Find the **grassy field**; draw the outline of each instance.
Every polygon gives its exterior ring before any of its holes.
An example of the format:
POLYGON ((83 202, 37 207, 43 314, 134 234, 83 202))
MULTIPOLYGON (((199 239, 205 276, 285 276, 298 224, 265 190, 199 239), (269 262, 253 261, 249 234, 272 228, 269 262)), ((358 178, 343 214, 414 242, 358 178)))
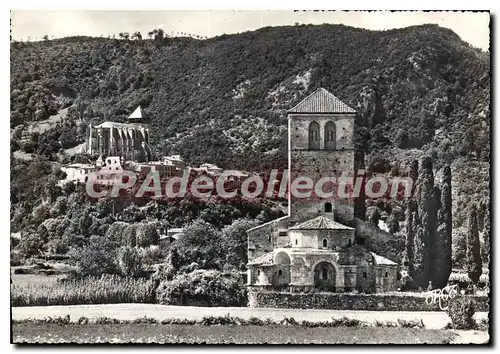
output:
POLYGON ((57 283, 58 280, 66 277, 66 275, 55 275, 33 274, 12 274, 11 276, 12 282, 14 286, 35 286, 37 285, 44 286, 57 283))
POLYGON ((108 275, 104 275, 98 278, 88 278, 62 281, 58 281, 58 276, 30 275, 18 275, 14 274, 12 279, 13 283, 11 286, 11 306, 37 306, 60 305, 91 304, 124 303, 146 303, 152 301, 153 291, 151 280, 143 279, 123 278, 118 276, 108 275))
POLYGON ((272 325, 266 326, 204 326, 182 325, 128 324, 109 325, 73 324, 66 325, 50 324, 21 323, 12 325, 12 339, 14 343, 168 343, 245 344, 400 344, 448 344, 455 336, 454 332, 443 330, 433 330, 406 328, 336 327, 332 328, 311 328, 299 326, 272 325))

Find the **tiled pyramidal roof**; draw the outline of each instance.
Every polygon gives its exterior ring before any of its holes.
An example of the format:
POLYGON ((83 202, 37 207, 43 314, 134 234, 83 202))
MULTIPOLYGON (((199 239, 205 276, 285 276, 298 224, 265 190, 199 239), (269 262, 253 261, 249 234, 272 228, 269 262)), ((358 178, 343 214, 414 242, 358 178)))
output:
POLYGON ((323 88, 319 88, 303 100, 290 110, 289 109, 288 113, 356 113, 356 111, 343 102, 335 96, 323 88))
POLYGON ((352 229, 351 227, 341 224, 331 219, 327 218, 323 216, 319 216, 313 219, 308 220, 292 227, 289 229, 304 229, 308 230, 323 229, 328 229, 332 230, 339 229, 352 229))

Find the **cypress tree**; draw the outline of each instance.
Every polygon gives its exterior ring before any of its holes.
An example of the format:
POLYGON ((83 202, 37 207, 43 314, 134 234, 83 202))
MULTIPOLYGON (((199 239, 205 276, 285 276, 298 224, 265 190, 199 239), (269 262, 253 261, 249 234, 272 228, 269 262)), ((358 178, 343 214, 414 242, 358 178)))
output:
POLYGON ((483 249, 483 255, 482 259, 485 264, 489 266, 490 262, 490 236, 491 230, 489 205, 487 205, 484 218, 483 239, 484 244, 483 249))
POLYGON ((413 248, 413 257, 412 272, 410 275, 414 281, 417 286, 423 289, 427 288, 428 282, 425 271, 426 267, 425 253, 424 232, 423 228, 419 224, 418 211, 414 213, 413 223, 415 227, 414 241, 413 248))
POLYGON ((355 166, 355 180, 354 178, 355 184, 358 177, 362 179, 361 187, 359 193, 359 195, 355 196, 354 208, 354 216, 362 220, 365 220, 366 216, 365 190, 365 175, 357 176, 359 170, 365 170, 364 165, 365 167, 364 160, 365 158, 364 149, 361 143, 356 145, 355 166))
MULTIPOLYGON (((420 286, 427 287, 428 280, 432 280, 434 271, 433 266, 434 252, 433 248, 434 244, 437 226, 437 212, 435 196, 436 194, 434 186, 434 176, 432 166, 432 159, 428 156, 424 156, 422 159, 417 189, 418 205, 419 228, 417 234, 421 231, 421 239, 422 245, 417 247, 422 252, 421 259, 422 274, 420 278, 421 282, 420 286)), ((418 257, 415 253, 413 257, 418 257)))
POLYGON ((469 214, 468 224, 467 243, 467 270, 469 277, 474 284, 477 284, 482 273, 482 264, 480 251, 480 247, 479 234, 477 222, 477 214, 475 205, 472 205, 469 214))
POLYGON ((417 207, 416 203, 413 199, 409 199, 407 205, 405 216, 406 225, 405 228, 406 233, 405 248, 405 254, 403 260, 403 264, 409 275, 413 275, 414 253, 414 247, 415 229, 413 221, 417 207))
POLYGON ((413 159, 410 165, 409 177, 411 178, 412 182, 411 198, 413 198, 417 186, 418 180, 418 172, 419 174, 418 167, 418 161, 413 159))
POLYGON ((452 253, 452 207, 451 184, 451 170, 449 166, 445 166, 443 172, 442 184, 440 196, 440 208, 438 212, 438 225, 435 242, 434 275, 433 283, 440 288, 445 287, 452 270, 452 263, 451 259, 452 253))

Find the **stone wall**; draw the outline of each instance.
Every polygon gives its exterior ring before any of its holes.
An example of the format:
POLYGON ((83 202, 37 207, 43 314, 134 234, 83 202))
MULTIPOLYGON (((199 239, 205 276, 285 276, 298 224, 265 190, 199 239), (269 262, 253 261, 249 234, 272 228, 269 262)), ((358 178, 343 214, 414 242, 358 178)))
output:
MULTIPOLYGON (((440 311, 438 304, 427 305, 425 295, 389 294, 368 294, 328 293, 313 293, 309 294, 265 291, 257 291, 253 289, 249 289, 248 296, 248 307, 282 308, 319 309, 357 310, 400 311, 440 311)), ((485 296, 470 296, 475 303, 477 312, 489 312, 489 298, 485 296)))
POLYGON ((404 250, 405 244, 404 238, 399 238, 389 232, 385 231, 366 221, 356 218, 349 220, 341 215, 338 216, 337 221, 354 228, 357 242, 362 239, 367 248, 377 254, 387 258, 397 263, 401 263, 402 250, 404 250))
POLYGON ((285 246, 288 241, 288 236, 279 237, 279 230, 287 230, 289 218, 286 215, 285 217, 279 218, 254 228, 247 231, 248 239, 248 259, 250 261, 266 253, 273 251, 273 243, 277 248, 285 246))

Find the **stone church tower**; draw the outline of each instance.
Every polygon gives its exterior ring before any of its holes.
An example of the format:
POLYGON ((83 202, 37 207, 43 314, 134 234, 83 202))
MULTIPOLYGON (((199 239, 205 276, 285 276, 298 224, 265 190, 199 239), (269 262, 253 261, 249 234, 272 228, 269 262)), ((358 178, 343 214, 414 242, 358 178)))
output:
POLYGON ((315 288, 321 291, 340 292, 377 292, 392 291, 396 289, 397 263, 372 252, 362 244, 357 244, 355 236, 356 229, 348 226, 354 217, 354 202, 348 180, 354 171, 354 143, 353 139, 355 111, 326 90, 319 88, 288 112, 289 128, 289 215, 271 221, 248 230, 248 265, 247 283, 250 288, 261 289, 287 289, 293 292, 308 292, 315 288))
POLYGON ((356 112, 325 89, 319 88, 293 108, 288 111, 289 151, 289 183, 295 182, 297 186, 305 182, 299 183, 297 179, 305 177, 311 178, 319 193, 313 191, 310 196, 299 198, 290 193, 289 208, 290 223, 293 224, 316 217, 320 215, 345 222, 353 218, 354 204, 352 198, 345 198, 343 194, 339 194, 338 189, 345 190, 339 180, 342 173, 353 178, 354 168, 354 120, 356 112))

